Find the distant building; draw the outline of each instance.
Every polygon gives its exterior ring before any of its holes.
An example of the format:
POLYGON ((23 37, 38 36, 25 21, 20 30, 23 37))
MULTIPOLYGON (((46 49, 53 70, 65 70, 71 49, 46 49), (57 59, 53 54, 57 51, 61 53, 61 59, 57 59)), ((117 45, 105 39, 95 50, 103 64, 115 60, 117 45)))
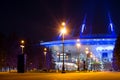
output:
MULTIPOLYGON (((77 48, 76 44, 78 43, 77 40, 78 39, 73 39, 65 40, 64 43, 64 47, 65 55, 64 53, 65 59, 65 69, 68 70, 76 70, 78 66, 77 67, 78 63, 78 59, 80 61, 79 66, 80 64, 80 70, 84 69, 83 68, 83 61, 86 61, 86 68, 90 70, 111 70, 112 68, 112 64, 111 66, 112 60, 112 58, 114 46, 116 38, 115 37, 113 38, 109 38, 111 37, 107 38, 102 37, 100 38, 92 38, 80 39, 80 45, 81 45, 79 49, 77 48)), ((56 65, 56 69, 60 69, 61 71, 62 67, 62 61, 63 57, 62 50, 62 41, 58 40, 60 41, 56 41, 44 42, 40 43, 40 45, 45 45, 43 46, 50 47, 48 48, 52 51, 52 55, 54 59, 56 65)))
MULTIPOLYGON (((65 55, 64 53, 65 61, 65 69, 68 70, 76 70, 78 68, 78 64, 81 71, 84 67, 83 66, 85 65, 85 68, 89 70, 111 70, 112 68, 112 64, 113 51, 116 39, 116 35, 114 29, 110 15, 108 15, 109 19, 109 23, 110 21, 108 28, 109 33, 108 35, 104 34, 106 35, 97 34, 93 35, 94 34, 86 35, 84 33, 85 28, 86 30, 86 23, 85 25, 86 16, 81 27, 80 35, 81 36, 77 38, 67 39, 64 40, 64 49, 65 55), (76 45, 76 44, 79 43, 80 43, 81 46, 78 49, 76 45), (80 40, 79 42, 76 40, 78 39, 80 40)), ((55 68, 60 70, 62 69, 63 55, 63 48, 62 50, 63 45, 61 44, 63 44, 62 40, 58 40, 56 41, 43 42, 39 44, 49 48, 52 52, 52 55, 54 59, 55 65, 56 63, 55 68)))

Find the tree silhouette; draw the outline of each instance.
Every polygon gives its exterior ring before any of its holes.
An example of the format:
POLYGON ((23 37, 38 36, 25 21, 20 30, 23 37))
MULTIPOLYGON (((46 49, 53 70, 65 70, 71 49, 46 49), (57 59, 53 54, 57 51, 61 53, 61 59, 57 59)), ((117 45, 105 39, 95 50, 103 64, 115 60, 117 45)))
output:
POLYGON ((6 36, 1 33, 0 34, 0 69, 1 71, 3 67, 4 69, 6 65, 6 57, 7 53, 6 46, 6 36))
POLYGON ((6 43, 8 45, 6 46, 7 52, 7 61, 6 62, 8 67, 12 69, 15 69, 17 66, 17 57, 19 53, 20 55, 21 49, 19 43, 20 40, 19 39, 18 35, 16 33, 12 33, 8 35, 6 43))
POLYGON ((120 35, 118 35, 115 45, 115 47, 113 53, 113 60, 112 64, 114 71, 120 71, 120 35))

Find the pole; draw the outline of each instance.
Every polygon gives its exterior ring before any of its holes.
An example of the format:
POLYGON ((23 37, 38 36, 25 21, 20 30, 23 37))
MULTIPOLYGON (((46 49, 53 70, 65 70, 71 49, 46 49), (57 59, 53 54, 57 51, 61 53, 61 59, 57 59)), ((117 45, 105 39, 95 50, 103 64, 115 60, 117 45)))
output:
POLYGON ((45 71, 46 69, 46 52, 44 52, 45 59, 44 61, 45 71))
POLYGON ((63 48, 62 46, 63 54, 63 62, 62 69, 62 73, 65 73, 65 69, 64 62, 64 32, 62 38, 63 48))
POLYGON ((79 52, 80 52, 78 47, 78 68, 77 69, 79 72, 79 57, 80 53, 79 52))
POLYGON ((46 68, 46 53, 45 55, 45 70, 46 68))
POLYGON ((21 47, 22 49, 22 55, 23 53, 23 47, 21 47))
POLYGON ((80 41, 81 40, 77 39, 77 44, 76 44, 78 51, 78 62, 77 66, 78 64, 77 71, 79 71, 79 63, 80 65, 79 61, 80 62, 79 58, 80 54, 80 41))

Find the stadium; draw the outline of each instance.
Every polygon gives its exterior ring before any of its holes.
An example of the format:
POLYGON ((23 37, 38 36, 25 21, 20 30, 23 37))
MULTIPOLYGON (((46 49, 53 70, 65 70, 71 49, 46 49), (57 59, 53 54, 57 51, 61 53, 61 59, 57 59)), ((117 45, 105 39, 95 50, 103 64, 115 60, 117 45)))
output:
POLYGON ((105 71, 112 70, 112 61, 113 51, 116 39, 116 36, 113 24, 110 18, 109 26, 108 24, 109 33, 111 34, 104 34, 106 35, 101 34, 97 34, 83 35, 85 28, 85 23, 83 23, 81 27, 80 36, 76 38, 72 38, 66 39, 65 38, 64 43, 62 39, 60 40, 45 42, 41 42, 40 45, 47 47, 52 51, 52 56, 54 60, 55 65, 55 69, 58 70, 62 70, 63 62, 63 56, 64 56, 64 60, 65 70, 69 70, 67 71, 74 70, 81 70, 85 69, 90 70, 96 70, 105 71), (63 53, 63 43, 64 45, 64 55, 63 53))

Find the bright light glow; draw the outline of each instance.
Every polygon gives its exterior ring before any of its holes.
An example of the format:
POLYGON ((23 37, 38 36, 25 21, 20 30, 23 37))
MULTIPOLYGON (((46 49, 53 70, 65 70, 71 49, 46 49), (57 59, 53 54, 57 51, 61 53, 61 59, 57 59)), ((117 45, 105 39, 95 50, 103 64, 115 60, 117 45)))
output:
POLYGON ((77 39, 77 42, 80 42, 80 39, 77 39))
POLYGON ((45 57, 46 55, 46 53, 48 52, 44 52, 45 57))
POLYGON ((24 44, 24 40, 21 40, 21 43, 24 44))
POLYGON ((85 29, 86 17, 88 15, 85 15, 84 18, 81 28, 81 33, 83 33, 85 29))
POLYGON ((63 21, 61 25, 63 26, 63 30, 62 28, 59 35, 59 37, 63 36, 61 35, 66 33, 66 23, 64 22, 63 21))
MULTIPOLYGON (((90 44, 91 46, 91 42, 95 44, 96 45, 101 44, 101 43, 105 45, 111 45, 115 44, 116 38, 107 39, 109 38, 105 39, 103 38, 101 39, 80 39, 80 43, 85 45, 86 43, 87 45, 90 44), (104 39, 104 40, 103 41, 103 39, 104 39)), ((39 44, 42 45, 46 45, 44 46, 53 45, 61 45, 61 41, 52 41, 50 42, 44 42, 39 44)), ((63 41, 67 44, 71 44, 69 45, 73 44, 76 44, 76 39, 72 40, 67 40, 63 41)), ((62 34, 61 33, 61 35, 62 35, 62 34)), ((92 45, 93 45, 93 44, 92 43, 92 45)), ((86 50, 86 49, 85 48, 85 50, 86 50)))
POLYGON ((76 44, 77 48, 80 48, 81 44, 80 43, 80 39, 77 39, 77 43, 76 44))
POLYGON ((79 59, 75 59, 76 63, 78 60, 79 59))
POLYGON ((115 49, 114 48, 114 46, 107 46, 106 49, 111 50, 115 49))
POLYGON ((89 48, 87 46, 85 49, 85 53, 88 54, 89 52, 89 48))
POLYGON ((91 53, 90 56, 91 59, 93 57, 91 53))
POLYGON ((81 34, 82 33, 84 32, 85 24, 82 24, 81 34))
POLYGON ((65 26, 66 25, 65 22, 62 22, 62 26, 65 26))
POLYGON ((24 48, 24 45, 20 45, 21 48, 24 48))
MULTIPOLYGON (((66 65, 77 68, 77 65, 75 63, 71 63, 65 62, 65 66, 66 65)), ((61 65, 61 67, 63 63, 61 62, 56 62, 55 61, 56 65, 61 65)))
POLYGON ((67 32, 66 29, 67 28, 63 28, 62 30, 61 28, 61 33, 64 34, 67 32))
POLYGON ((90 51, 85 51, 86 54, 90 53, 88 52, 90 51))
POLYGON ((92 52, 90 52, 90 58, 93 58, 94 57, 92 52))
POLYGON ((44 51, 48 50, 46 49, 48 48, 44 48, 44 51))
POLYGON ((111 32, 114 32, 113 26, 110 14, 109 12, 108 14, 110 25, 111 32))
POLYGON ((85 50, 89 50, 88 46, 86 49, 85 47, 85 50))
POLYGON ((81 46, 80 43, 78 43, 75 45, 79 48, 81 46))

